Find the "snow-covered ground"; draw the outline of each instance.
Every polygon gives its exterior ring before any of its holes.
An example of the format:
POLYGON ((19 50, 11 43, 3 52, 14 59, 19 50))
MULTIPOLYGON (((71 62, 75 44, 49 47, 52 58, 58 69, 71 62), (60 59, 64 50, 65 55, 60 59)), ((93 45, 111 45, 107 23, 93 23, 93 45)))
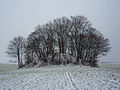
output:
POLYGON ((93 68, 82 66, 75 66, 71 65, 65 66, 62 65, 58 66, 51 66, 36 68, 21 69, 10 71, 8 73, 8 71, 1 73, 0 74, 0 90, 120 90, 120 68, 108 68, 104 67, 98 68, 93 68))

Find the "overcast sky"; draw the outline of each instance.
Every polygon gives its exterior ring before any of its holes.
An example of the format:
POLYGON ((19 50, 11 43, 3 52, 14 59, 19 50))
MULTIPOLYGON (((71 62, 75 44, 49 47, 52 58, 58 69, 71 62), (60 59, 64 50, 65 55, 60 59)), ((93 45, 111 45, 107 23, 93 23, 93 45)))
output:
POLYGON ((16 36, 21 35, 27 37, 35 28, 38 24, 44 24, 49 21, 59 17, 65 16, 70 17, 68 16, 82 15, 87 17, 95 28, 101 32, 104 36, 110 40, 111 47, 112 47, 111 51, 105 58, 101 58, 102 61, 105 61, 120 62, 120 0, 0 0, 0 63, 8 63, 8 62, 13 59, 11 58, 6 57, 5 51, 7 50, 7 46, 10 40, 11 40, 16 36))

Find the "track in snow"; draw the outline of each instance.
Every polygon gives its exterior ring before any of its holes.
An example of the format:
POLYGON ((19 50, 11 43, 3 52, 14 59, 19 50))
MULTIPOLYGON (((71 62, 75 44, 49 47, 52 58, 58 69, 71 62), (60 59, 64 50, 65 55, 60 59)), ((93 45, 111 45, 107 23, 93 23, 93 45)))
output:
POLYGON ((9 72, 4 73, 0 75, 0 90, 120 90, 120 71, 119 69, 101 68, 93 68, 77 66, 50 66, 46 67, 37 68, 29 69, 22 69, 9 72))

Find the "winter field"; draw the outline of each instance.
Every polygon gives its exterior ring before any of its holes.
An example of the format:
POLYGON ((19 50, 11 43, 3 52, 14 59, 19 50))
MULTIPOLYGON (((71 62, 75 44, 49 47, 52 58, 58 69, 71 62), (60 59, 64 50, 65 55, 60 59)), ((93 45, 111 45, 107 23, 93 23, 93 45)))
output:
POLYGON ((72 65, 62 66, 64 65, 56 66, 47 66, 38 68, 16 69, 17 68, 16 65, 10 65, 0 64, 0 90, 120 90, 120 64, 100 64, 100 68, 92 68, 84 66, 76 66, 72 65))

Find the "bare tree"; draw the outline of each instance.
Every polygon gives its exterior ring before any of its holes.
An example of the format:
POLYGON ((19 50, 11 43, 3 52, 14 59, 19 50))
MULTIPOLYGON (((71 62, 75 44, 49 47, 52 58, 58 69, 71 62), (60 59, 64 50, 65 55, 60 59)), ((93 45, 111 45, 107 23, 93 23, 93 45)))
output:
POLYGON ((18 62, 18 66, 20 69, 23 65, 23 59, 24 49, 25 39, 21 36, 17 36, 19 37, 16 37, 12 40, 10 42, 8 46, 8 51, 5 52, 7 53, 9 57, 16 58, 17 58, 18 62))
POLYGON ((68 44, 67 40, 68 41, 67 33, 68 34, 70 27, 70 23, 71 23, 69 19, 66 17, 61 17, 63 18, 59 18, 55 19, 53 25, 54 23, 54 30, 57 36, 57 39, 59 51, 59 62, 61 62, 60 60, 62 59, 62 62, 65 62, 63 61, 62 57, 65 58, 65 55, 68 47, 67 43, 68 44))
POLYGON ((82 59, 83 59, 82 52, 83 46, 82 48, 82 43, 83 35, 85 32, 85 30, 91 26, 91 24, 87 19, 86 17, 82 16, 71 16, 71 20, 72 26, 71 25, 72 29, 71 27, 71 33, 73 37, 74 41, 74 44, 76 52, 76 60, 78 64, 81 58, 82 59))

